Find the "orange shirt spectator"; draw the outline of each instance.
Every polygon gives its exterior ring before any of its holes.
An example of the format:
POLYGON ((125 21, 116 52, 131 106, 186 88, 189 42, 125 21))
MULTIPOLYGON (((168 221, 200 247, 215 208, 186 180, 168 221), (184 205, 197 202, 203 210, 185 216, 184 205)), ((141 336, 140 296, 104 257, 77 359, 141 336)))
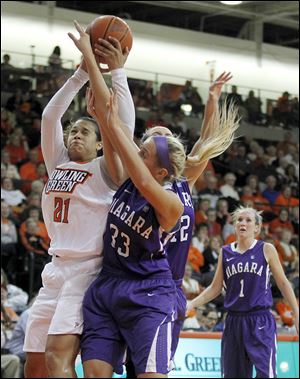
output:
POLYGON ((188 257, 188 261, 189 263, 192 267, 195 272, 200 272, 200 266, 201 268, 204 264, 204 258, 201 252, 196 248, 192 246, 189 249, 188 257))
POLYGON ((6 146, 4 149, 9 153, 10 157, 10 162, 13 164, 18 164, 26 159, 28 150, 27 142, 23 141, 22 141, 20 136, 16 134, 14 134, 10 136, 10 141, 6 146))
POLYGON ((274 204, 274 212, 279 215, 280 209, 285 208, 286 208, 290 211, 292 210, 290 209, 299 206, 299 199, 292 197, 292 191, 290 186, 285 186, 280 194, 277 198, 274 204))

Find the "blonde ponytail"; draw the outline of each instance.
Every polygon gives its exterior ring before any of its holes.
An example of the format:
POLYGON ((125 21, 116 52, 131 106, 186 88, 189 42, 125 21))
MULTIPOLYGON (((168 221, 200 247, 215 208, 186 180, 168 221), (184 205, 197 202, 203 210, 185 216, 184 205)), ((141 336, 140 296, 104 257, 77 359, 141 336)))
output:
POLYGON ((234 134, 239 126, 238 108, 231 102, 228 107, 226 100, 221 108, 221 112, 215 112, 212 116, 209 122, 208 128, 212 131, 212 135, 209 137, 199 141, 199 150, 191 156, 187 156, 187 164, 193 165, 197 165, 203 162, 211 159, 220 155, 230 146, 234 139, 234 134))

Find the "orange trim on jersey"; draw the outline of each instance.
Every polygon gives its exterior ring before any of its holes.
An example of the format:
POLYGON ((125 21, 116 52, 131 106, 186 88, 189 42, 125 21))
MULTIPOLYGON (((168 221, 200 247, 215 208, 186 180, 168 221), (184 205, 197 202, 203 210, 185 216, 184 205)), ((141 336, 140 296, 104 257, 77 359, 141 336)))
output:
MULTIPOLYGON (((222 333, 220 332, 181 332, 180 334, 180 338, 188 338, 207 339, 221 339, 222 337, 222 333)), ((276 337, 278 341, 291 342, 295 342, 299 341, 299 337, 298 335, 280 334, 276 337)))

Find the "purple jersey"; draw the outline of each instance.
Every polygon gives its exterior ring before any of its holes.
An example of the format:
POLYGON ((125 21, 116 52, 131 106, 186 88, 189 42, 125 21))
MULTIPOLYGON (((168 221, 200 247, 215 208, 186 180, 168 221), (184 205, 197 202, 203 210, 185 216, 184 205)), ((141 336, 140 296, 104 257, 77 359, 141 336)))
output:
POLYGON ((182 181, 174 181, 173 187, 174 192, 178 194, 184 206, 184 210, 180 220, 180 229, 176 232, 174 236, 168 240, 166 247, 168 259, 174 280, 178 281, 182 281, 184 275, 185 267, 188 255, 190 244, 192 238, 195 218, 194 209, 192 201, 191 195, 188 183, 185 179, 182 181))
POLYGON ((223 246, 222 251, 224 286, 226 292, 224 302, 224 306, 227 310, 237 312, 244 312, 253 311, 270 308, 273 304, 270 283, 270 271, 269 266, 265 258, 263 250, 264 242, 259 240, 255 240, 251 247, 247 251, 242 254, 236 251, 236 241, 229 245, 223 246))
MULTIPOLYGON (((104 236, 104 248, 103 271, 104 271, 127 277, 158 278, 171 278, 171 273, 164 246, 164 239, 162 239, 163 230, 161 228, 156 217, 154 208, 149 203, 139 192, 129 178, 123 184, 118 190, 114 196, 108 215, 106 229, 104 236)), ((164 186, 164 188, 172 190, 172 185, 171 183, 164 186)), ((170 238, 168 233, 164 233, 165 238, 170 238)))

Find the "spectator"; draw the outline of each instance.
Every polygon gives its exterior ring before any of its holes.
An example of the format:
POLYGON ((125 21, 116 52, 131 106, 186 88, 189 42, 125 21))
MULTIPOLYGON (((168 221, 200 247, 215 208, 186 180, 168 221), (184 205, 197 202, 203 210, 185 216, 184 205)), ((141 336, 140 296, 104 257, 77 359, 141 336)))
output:
POLYGON ((246 153, 246 146, 244 145, 239 145, 237 150, 237 154, 234 160, 230 161, 229 164, 229 170, 235 174, 237 178, 236 183, 237 186, 243 186, 245 183, 245 177, 250 173, 251 169, 251 162, 247 156, 246 153))
POLYGON ((15 190, 13 182, 12 179, 8 178, 9 177, 4 177, 3 179, 2 177, 1 195, 1 199, 4 199, 10 206, 14 207, 19 205, 23 203, 22 202, 26 200, 26 196, 19 190, 15 190))
POLYGON ((195 314, 191 317, 186 318, 186 320, 184 321, 182 329, 185 331, 206 331, 208 330, 206 324, 207 324, 206 319, 206 307, 198 307, 196 310, 196 314, 195 314))
POLYGON ((289 212, 291 211, 293 207, 298 207, 299 205, 299 199, 296 198, 292 196, 292 191, 290 186, 286 185, 285 185, 276 200, 274 204, 274 211, 277 215, 282 207, 287 208, 289 212))
POLYGON ((217 211, 217 217, 216 221, 221 225, 221 229, 226 224, 228 216, 231 214, 229 214, 228 205, 228 201, 224 198, 220 198, 217 203, 216 209, 217 211))
POLYGON ((185 267, 185 271, 183 280, 182 285, 183 291, 187 299, 188 300, 192 299, 197 296, 200 292, 200 287, 198 281, 192 278, 193 268, 188 262, 185 267))
POLYGON ((263 197, 267 199, 270 203, 272 205, 274 204, 280 193, 280 192, 276 190, 277 182, 276 176, 270 175, 268 176, 267 176, 265 181, 267 185, 267 186, 263 192, 262 193, 263 197))
POLYGON ((291 100, 290 105, 290 121, 292 126, 297 127, 298 127, 299 123, 299 102, 298 97, 295 97, 291 100))
POLYGON ((200 199, 208 199, 210 202, 210 207, 212 208, 216 208, 217 203, 222 194, 218 188, 217 189, 218 181, 218 180, 215 176, 211 175, 207 177, 206 182, 206 187, 197 194, 202 198, 200 199))
POLYGON ((189 80, 187 80, 180 95, 179 96, 179 105, 187 104, 191 105, 192 109, 191 111, 191 115, 198 116, 200 113, 203 114, 204 108, 203 101, 196 88, 192 87, 192 82, 189 80))
POLYGON ((10 161, 12 164, 19 165, 23 163, 26 160, 29 149, 27 141, 25 136, 21 136, 16 133, 14 133, 9 136, 8 142, 4 150, 6 152, 9 154, 10 161))
POLYGON ((196 210, 195 215, 195 225, 197 226, 207 221, 207 212, 210 207, 210 200, 206 198, 199 200, 199 208, 196 210))
POLYGON ((295 269, 295 265, 297 262, 298 252, 296 248, 291 242, 292 238, 292 234, 291 230, 283 228, 281 233, 281 237, 279 241, 283 254, 281 258, 285 267, 285 273, 289 273, 295 269))
POLYGON ((208 228, 208 235, 209 237, 220 236, 221 234, 221 228, 220 224, 216 221, 217 216, 217 212, 216 209, 212 208, 209 208, 207 212, 207 219, 206 224, 208 228))
POLYGON ((203 253, 204 263, 202 267, 200 269, 202 275, 201 276, 200 284, 206 287, 210 284, 213 278, 221 247, 220 238, 221 237, 215 236, 210 238, 209 245, 204 249, 203 253))
POLYGON ((248 121, 253 124, 258 124, 261 120, 261 107, 262 103, 260 99, 254 96, 254 91, 252 90, 250 91, 249 92, 248 97, 245 101, 244 105, 248 113, 248 121))
POLYGON ((14 67, 10 62, 10 55, 8 54, 4 54, 3 57, 3 62, 1 64, 1 70, 10 69, 10 68, 14 68, 14 67))
POLYGON ((19 314, 25 310, 27 306, 28 298, 28 294, 20 288, 10 283, 9 282, 6 274, 2 268, 1 269, 1 302, 3 302, 4 306, 10 308, 15 312, 19 314))
POLYGON ((291 231, 292 235, 294 231, 292 223, 289 220, 289 214, 288 209, 284 208, 280 210, 278 218, 275 218, 272 222, 271 220, 269 229, 270 233, 278 239, 281 239, 283 229, 287 229, 291 231))
POLYGON ((290 102, 289 98, 290 94, 286 91, 284 92, 283 92, 282 96, 278 98, 276 106, 273 111, 273 115, 274 119, 278 122, 280 126, 283 126, 288 127, 290 123, 290 110, 291 110, 290 106, 290 102))
POLYGON ((26 221, 26 231, 25 235, 20 235, 21 241, 26 253, 34 253, 33 257, 34 259, 34 281, 33 279, 34 287, 34 292, 36 292, 42 287, 41 273, 44 267, 49 261, 50 257, 48 254, 49 243, 40 235, 37 222, 32 218, 28 218, 26 221))
POLYGON ((11 282, 16 283, 16 271, 17 249, 17 242, 18 242, 16 225, 14 223, 9 217, 10 215, 10 208, 8 204, 3 200, 1 200, 1 260, 2 266, 7 273, 11 282))
POLYGON ((61 52, 60 48, 59 46, 55 46, 53 50, 53 51, 49 57, 48 61, 49 69, 50 67, 50 72, 55 73, 57 73, 61 71, 62 63, 61 56, 60 58, 61 52))
POLYGON ((229 212, 232 212, 239 203, 240 199, 240 197, 236 189, 235 188, 236 176, 232 172, 228 172, 224 177, 224 180, 225 184, 220 187, 220 191, 222 194, 222 196, 226 198, 228 202, 229 208, 229 212))

